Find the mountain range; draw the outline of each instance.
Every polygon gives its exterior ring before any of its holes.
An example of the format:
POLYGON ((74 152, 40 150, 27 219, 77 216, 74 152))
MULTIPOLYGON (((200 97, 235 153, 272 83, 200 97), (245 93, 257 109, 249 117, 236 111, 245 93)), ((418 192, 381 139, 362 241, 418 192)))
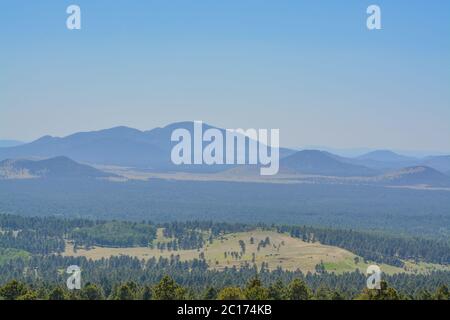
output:
MULTIPOLYGON (((193 134, 194 127, 193 122, 177 122, 161 128, 144 131, 122 126, 98 131, 76 133, 62 138, 46 136, 32 142, 8 147, 0 147, 0 160, 13 159, 1 162, 0 167, 4 175, 10 177, 17 173, 41 176, 44 171, 46 177, 64 176, 103 177, 108 174, 87 165, 111 165, 156 172, 185 172, 204 173, 232 171, 238 174, 244 174, 255 169, 250 166, 218 165, 212 166, 205 165, 175 166, 170 159, 171 148, 176 144, 170 140, 173 131, 182 127, 193 134), (40 161, 31 160, 49 159, 40 161)), ((450 173, 450 156, 431 156, 423 158, 417 158, 401 155, 388 150, 373 151, 357 157, 342 157, 329 152, 314 150, 297 151, 285 148, 280 148, 280 173, 296 175, 312 175, 332 177, 371 177, 377 181, 383 181, 387 184, 419 184, 435 186, 447 186, 450 173)), ((203 123, 203 129, 215 128, 225 134, 225 130, 203 123)))
MULTIPOLYGON (((157 128, 147 131, 143 131, 123 126, 97 131, 76 133, 62 138, 58 137, 46 136, 27 144, 12 147, 0 148, 0 159, 35 158, 47 158, 59 156, 66 156, 76 161, 94 164, 123 166, 155 171, 166 171, 209 172, 222 171, 230 168, 230 165, 218 165, 214 166, 200 165, 185 165, 177 166, 173 164, 170 158, 172 148, 177 142, 171 142, 172 132, 176 129, 187 129, 193 137, 194 126, 192 122, 177 122, 162 128, 157 128)), ((281 148, 280 155, 284 156, 295 152, 289 149, 281 148)), ((214 127, 225 134, 226 130, 203 124, 203 131, 214 127)), ((247 145, 249 139, 245 138, 247 145)))

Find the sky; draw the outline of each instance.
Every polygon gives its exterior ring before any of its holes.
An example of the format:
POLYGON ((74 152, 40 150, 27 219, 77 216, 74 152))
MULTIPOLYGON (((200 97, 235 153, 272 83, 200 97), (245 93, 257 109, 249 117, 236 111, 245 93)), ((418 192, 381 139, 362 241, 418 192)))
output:
POLYGON ((225 128, 279 128, 282 145, 291 147, 318 145, 339 148, 373 148, 415 150, 450 151, 450 2, 445 0, 383 1, 348 0, 344 1, 314 0, 152 0, 148 1, 54 0, 1 0, 0 16, 0 139, 34 140, 44 135, 63 136, 76 132, 102 129, 122 125, 146 130, 178 121, 199 120, 225 128), (380 5, 382 29, 369 31, 366 26, 367 7, 372 4, 380 5), (81 7, 81 30, 68 30, 66 9, 71 3, 81 7))

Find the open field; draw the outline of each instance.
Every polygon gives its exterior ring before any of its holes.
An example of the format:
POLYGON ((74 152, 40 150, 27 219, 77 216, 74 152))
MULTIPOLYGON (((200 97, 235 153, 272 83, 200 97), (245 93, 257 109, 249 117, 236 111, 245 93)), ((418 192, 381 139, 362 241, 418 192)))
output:
MULTIPOLYGON (((293 271, 299 269, 304 272, 315 272, 316 265, 323 263, 326 271, 338 273, 351 272, 358 268, 361 272, 365 272, 369 263, 363 263, 363 259, 348 251, 337 247, 323 245, 317 242, 309 243, 287 235, 271 231, 256 230, 248 232, 228 234, 217 239, 200 250, 195 250, 162 251, 155 248, 143 247, 120 248, 94 247, 90 250, 78 249, 75 253, 72 245, 68 242, 64 256, 83 256, 95 260, 112 256, 128 255, 147 260, 153 257, 157 258, 162 257, 168 258, 173 255, 179 255, 180 259, 185 261, 198 258, 203 254, 211 269, 222 270, 226 267, 239 267, 247 264, 260 266, 264 262, 269 269, 273 270, 279 267, 285 270, 293 271), (267 243, 265 247, 259 244, 265 241, 267 243), (245 253, 242 249, 241 244, 245 244, 245 253)), ((405 272, 412 273, 420 273, 445 269, 450 270, 449 267, 430 264, 415 264, 409 261, 405 269, 387 265, 380 265, 383 272, 390 274, 405 272)), ((156 241, 163 242, 162 232, 158 229, 158 237, 156 241)))
POLYGON ((4 249, 6 248, 0 248, 0 265, 1 265, 10 261, 11 260, 19 258, 26 259, 30 258, 30 254, 26 251, 17 249, 10 248, 4 249))
POLYGON ((403 189, 437 191, 443 191, 450 192, 450 187, 434 187, 426 184, 414 185, 399 185, 395 186, 379 184, 385 176, 361 177, 346 177, 306 174, 294 173, 279 173, 274 176, 263 176, 259 174, 259 169, 256 167, 237 168, 222 172, 216 173, 198 173, 176 172, 155 172, 117 166, 112 166, 88 164, 100 170, 120 176, 121 177, 108 178, 109 180, 119 182, 125 182, 131 180, 150 181, 154 179, 159 179, 171 181, 192 181, 215 182, 263 183, 280 184, 319 184, 342 185, 363 185, 367 186, 376 185, 382 186, 386 188, 403 189))

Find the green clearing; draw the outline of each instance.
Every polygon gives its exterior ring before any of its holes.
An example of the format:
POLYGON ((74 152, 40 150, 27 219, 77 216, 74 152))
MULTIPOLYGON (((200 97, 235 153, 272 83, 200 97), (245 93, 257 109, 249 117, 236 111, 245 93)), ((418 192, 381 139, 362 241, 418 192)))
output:
POLYGON ((0 248, 0 265, 2 265, 7 262, 18 258, 27 259, 28 259, 30 255, 29 252, 22 250, 10 248, 0 248))
MULTIPOLYGON (((213 240, 211 244, 207 244, 201 249, 170 251, 147 247, 114 248, 110 247, 94 247, 90 250, 78 249, 75 253, 72 245, 68 243, 64 256, 84 256, 95 260, 112 256, 128 255, 144 259, 175 256, 179 255, 180 259, 185 261, 199 258, 202 253, 211 269, 222 270, 227 267, 240 267, 247 264, 260 266, 264 262, 269 269, 273 270, 279 267, 285 270, 293 271, 299 269, 304 272, 316 272, 316 265, 323 263, 326 271, 340 274, 346 272, 351 272, 357 269, 364 273, 371 263, 364 263, 362 258, 357 256, 351 252, 338 247, 323 245, 317 242, 313 243, 304 242, 300 239, 272 231, 260 230, 246 232, 226 234, 213 240), (267 241, 271 242, 264 247, 258 244, 267 241), (245 252, 242 251, 241 244, 245 244, 245 252)), ((450 270, 450 267, 432 264, 406 262, 405 269, 384 264, 380 265, 381 270, 387 274, 402 273, 425 273, 435 270, 450 270)), ((162 229, 158 229, 156 242, 163 242, 171 240, 163 237, 162 229)))

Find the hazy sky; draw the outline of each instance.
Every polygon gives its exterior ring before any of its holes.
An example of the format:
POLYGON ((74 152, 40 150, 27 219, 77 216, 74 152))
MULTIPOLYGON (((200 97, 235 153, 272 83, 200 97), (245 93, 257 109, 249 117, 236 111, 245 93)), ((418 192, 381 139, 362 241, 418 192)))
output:
POLYGON ((442 0, 387 1, 220 0, 162 0, 154 1, 126 0, 102 1, 98 0, 46 1, 2 0, 0 15, 0 139, 32 140, 47 134, 61 136, 76 132, 124 125, 144 130, 182 120, 200 120, 226 128, 280 128, 281 144, 287 146, 322 145, 337 147, 360 147, 450 151, 450 2, 442 0), (66 27, 66 7, 77 3, 82 9, 82 31, 69 31, 66 27), (369 31, 366 27, 366 8, 375 2, 382 10, 382 31, 369 31))

